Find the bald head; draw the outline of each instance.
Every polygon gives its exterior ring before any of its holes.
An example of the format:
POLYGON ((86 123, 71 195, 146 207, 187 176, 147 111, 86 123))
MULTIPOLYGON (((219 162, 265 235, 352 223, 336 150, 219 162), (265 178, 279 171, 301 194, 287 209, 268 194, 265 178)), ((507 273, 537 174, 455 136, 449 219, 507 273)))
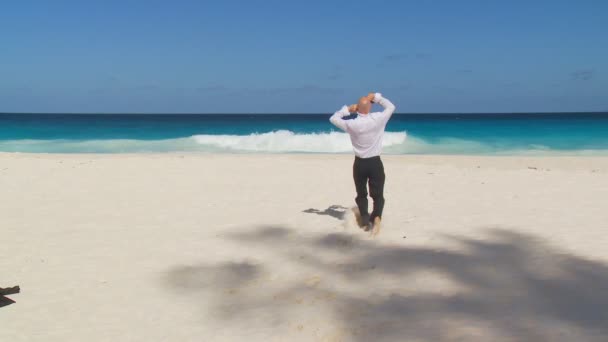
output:
POLYGON ((368 114, 371 110, 372 104, 368 98, 369 97, 361 97, 359 100, 358 104, 357 111, 362 114, 368 114))

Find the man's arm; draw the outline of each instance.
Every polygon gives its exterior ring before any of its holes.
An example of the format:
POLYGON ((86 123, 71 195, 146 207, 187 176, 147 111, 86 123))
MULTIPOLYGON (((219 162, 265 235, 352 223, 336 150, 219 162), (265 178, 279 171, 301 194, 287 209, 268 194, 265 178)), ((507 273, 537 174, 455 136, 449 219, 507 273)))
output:
POLYGON ((346 120, 341 119, 345 116, 349 115, 351 111, 354 112, 356 111, 356 105, 351 105, 350 107, 344 106, 338 111, 333 114, 330 118, 330 122, 336 126, 344 131, 348 130, 347 129, 346 120))
MULTIPOLYGON (((389 122, 388 121, 394 112, 396 108, 394 104, 389 100, 383 97, 381 93, 375 93, 374 95, 373 93, 373 98, 372 102, 380 104, 385 109, 380 113, 379 117, 385 122, 389 122)), ((369 97, 371 97, 372 93, 370 93, 369 97)))

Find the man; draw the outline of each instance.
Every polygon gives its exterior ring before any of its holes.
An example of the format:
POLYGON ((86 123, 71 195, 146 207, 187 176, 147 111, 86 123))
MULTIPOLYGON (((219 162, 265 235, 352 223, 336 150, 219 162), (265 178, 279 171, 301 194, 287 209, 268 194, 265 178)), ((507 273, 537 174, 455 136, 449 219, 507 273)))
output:
POLYGON ((386 125, 395 110, 395 106, 387 99, 382 97, 381 93, 371 93, 359 99, 358 103, 348 107, 344 106, 330 117, 330 122, 349 134, 355 155, 355 159, 353 167, 353 174, 357 195, 355 200, 359 210, 358 220, 362 226, 371 231, 372 237, 379 233, 384 202, 383 191, 385 180, 384 168, 380 156, 382 148, 382 139, 386 125), (373 213, 368 214, 367 184, 369 181, 369 192, 373 200, 373 213), (384 107, 384 111, 371 113, 372 103, 377 103, 384 107), (345 121, 344 117, 356 112, 356 118, 345 121))

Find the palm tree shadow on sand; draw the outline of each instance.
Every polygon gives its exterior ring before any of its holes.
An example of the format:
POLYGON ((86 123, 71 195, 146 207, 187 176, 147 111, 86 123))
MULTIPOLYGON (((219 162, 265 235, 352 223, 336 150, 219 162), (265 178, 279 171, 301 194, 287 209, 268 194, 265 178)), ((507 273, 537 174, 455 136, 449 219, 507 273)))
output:
POLYGON ((234 234, 228 237, 237 246, 274 251, 271 259, 264 261, 233 261, 217 264, 204 263, 193 266, 176 266, 168 270, 163 280, 170 289, 186 296, 208 295, 215 299, 211 303, 204 301, 204 309, 225 324, 241 324, 260 312, 273 318, 272 324, 288 321, 297 315, 299 304, 323 306, 338 323, 342 339, 358 341, 392 341, 413 340, 436 341, 471 340, 494 341, 606 341, 608 329, 608 268, 606 264, 566 253, 548 245, 536 237, 498 228, 486 229, 481 239, 444 235, 445 240, 457 248, 435 248, 382 245, 344 232, 320 236, 303 236, 293 229, 269 226, 234 234), (297 280, 266 284, 268 274, 276 272, 273 261, 303 274, 316 272, 318 279, 305 281, 297 280), (434 283, 449 284, 448 290, 434 289, 434 283))

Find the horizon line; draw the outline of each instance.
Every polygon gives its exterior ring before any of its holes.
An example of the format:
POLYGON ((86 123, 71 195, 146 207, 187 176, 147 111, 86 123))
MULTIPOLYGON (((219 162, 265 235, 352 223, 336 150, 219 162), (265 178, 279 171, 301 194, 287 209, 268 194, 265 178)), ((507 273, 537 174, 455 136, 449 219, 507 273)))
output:
MULTIPOLYGON (((221 113, 213 113, 211 112, 205 113, 183 112, 179 113, 145 112, 0 112, 0 115, 331 115, 334 113, 328 112, 294 112, 290 113, 272 112, 274 113, 262 112, 251 113, 243 112, 221 113)), ((425 112, 408 112, 394 113, 394 115, 494 115, 517 114, 608 114, 608 110, 603 111, 563 111, 559 112, 547 111, 533 111, 527 112, 523 111, 511 112, 425 112)))

